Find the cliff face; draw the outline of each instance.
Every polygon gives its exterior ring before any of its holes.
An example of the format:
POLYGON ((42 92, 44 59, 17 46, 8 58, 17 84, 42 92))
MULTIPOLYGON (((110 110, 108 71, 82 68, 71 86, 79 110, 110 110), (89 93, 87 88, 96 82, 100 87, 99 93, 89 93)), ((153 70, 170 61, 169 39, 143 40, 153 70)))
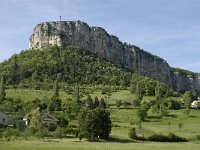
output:
POLYGON ((86 23, 79 21, 61 21, 59 22, 47 22, 39 24, 35 27, 34 32, 30 38, 30 49, 41 49, 46 47, 50 45, 55 45, 62 46, 73 45, 78 46, 82 49, 87 50, 98 55, 99 56, 106 59, 111 62, 118 66, 129 70, 144 76, 147 76, 151 78, 162 82, 169 86, 178 91, 183 91, 187 90, 200 92, 200 80, 198 75, 192 77, 188 77, 187 75, 178 74, 173 72, 167 62, 163 59, 153 55, 141 49, 136 46, 123 43, 115 36, 109 35, 103 28, 97 27, 89 27, 86 23))

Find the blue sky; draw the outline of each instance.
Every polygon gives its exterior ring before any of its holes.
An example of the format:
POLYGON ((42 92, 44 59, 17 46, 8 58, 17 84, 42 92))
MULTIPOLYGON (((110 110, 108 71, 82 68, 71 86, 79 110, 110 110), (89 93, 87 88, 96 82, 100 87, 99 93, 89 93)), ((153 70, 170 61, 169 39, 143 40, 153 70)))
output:
POLYGON ((168 62, 170 66, 177 67, 197 72, 200 72, 200 4, 200 0, 0 0, 0 62, 8 58, 15 53, 18 53, 22 50, 28 49, 28 44, 29 38, 36 24, 46 21, 55 21, 59 20, 59 16, 62 16, 62 20, 80 20, 86 22, 91 26, 99 26, 104 28, 111 34, 118 36, 121 41, 136 45, 143 49, 163 58, 168 62))

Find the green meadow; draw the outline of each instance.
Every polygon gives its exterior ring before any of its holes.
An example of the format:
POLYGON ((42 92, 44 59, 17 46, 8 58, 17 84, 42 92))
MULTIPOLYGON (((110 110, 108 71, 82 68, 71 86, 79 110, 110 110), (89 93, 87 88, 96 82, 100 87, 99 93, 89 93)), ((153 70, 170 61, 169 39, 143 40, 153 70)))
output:
MULTIPOLYGON (((66 149, 73 150, 81 149, 94 150, 135 150, 200 150, 200 141, 197 137, 197 135, 200 135, 200 110, 191 109, 189 115, 184 114, 184 109, 176 110, 170 110, 168 117, 161 117, 157 115, 152 114, 150 109, 148 113, 148 117, 145 121, 141 123, 141 129, 137 125, 138 119, 136 113, 137 109, 131 106, 122 106, 118 108, 114 105, 116 100, 129 101, 135 96, 129 92, 131 91, 123 90, 118 90, 120 91, 112 92, 110 96, 101 93, 101 91, 95 91, 91 94, 92 98, 96 96, 100 98, 102 97, 106 99, 107 103, 111 104, 110 109, 111 118, 113 126, 111 134, 109 141, 93 142, 89 142, 84 139, 80 142, 78 138, 73 137, 69 137, 65 138, 61 141, 57 139, 46 138, 43 140, 39 140, 31 138, 26 141, 23 139, 15 139, 8 142, 2 139, 0 142, 0 150, 62 150, 66 149), (137 141, 131 140, 128 136, 128 131, 133 127, 135 127, 138 134, 145 137, 155 133, 159 133, 166 134, 173 133, 180 136, 187 138, 190 142, 178 143, 165 143, 157 142, 137 141), (179 126, 180 122, 182 125, 181 129, 179 126)), ((20 98, 25 101, 31 101, 37 98, 50 98, 54 91, 30 90, 10 89, 6 91, 7 93, 7 97, 20 98)), ((73 95, 68 95, 65 91, 61 91, 60 94, 61 99, 65 100, 73 95)), ((148 100, 153 99, 153 97, 144 97, 144 100, 148 100)), ((84 99, 84 96, 81 98, 84 99)))

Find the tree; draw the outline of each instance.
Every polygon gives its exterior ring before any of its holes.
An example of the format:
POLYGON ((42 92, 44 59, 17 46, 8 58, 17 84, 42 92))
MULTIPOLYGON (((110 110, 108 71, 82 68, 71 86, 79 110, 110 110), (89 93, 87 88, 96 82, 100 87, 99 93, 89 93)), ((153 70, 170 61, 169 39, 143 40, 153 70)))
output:
POLYGON ((180 131, 183 127, 184 126, 182 122, 180 122, 179 124, 178 122, 179 131, 180 133, 180 131))
POLYGON ((43 127, 42 127, 38 129, 35 135, 35 137, 37 137, 39 139, 43 139, 44 141, 44 137, 47 136, 47 129, 43 127))
POLYGON ((137 111, 137 115, 140 120, 140 121, 144 121, 145 119, 148 115, 148 113, 147 113, 149 109, 149 107, 148 103, 144 103, 146 104, 143 104, 139 107, 137 111))
POLYGON ((43 127, 43 117, 41 113, 38 108, 33 110, 32 109, 30 120, 30 127, 37 129, 39 129, 43 127))
POLYGON ((193 96, 192 92, 188 91, 186 91, 183 96, 182 98, 185 106, 188 110, 189 109, 191 105, 191 103, 193 96))
POLYGON ((136 131, 136 129, 134 128, 132 128, 130 129, 128 134, 129 138, 133 139, 137 139, 138 137, 136 131))
POLYGON ((139 107, 143 98, 141 86, 140 86, 138 82, 136 85, 135 98, 133 102, 134 106, 138 107, 138 105, 139 107))
POLYGON ((0 86, 0 103, 4 100, 6 95, 5 88, 5 83, 4 78, 2 75, 0 86))
POLYGON ((58 83, 59 83, 57 78, 54 84, 54 92, 53 97, 58 98, 59 96, 59 87, 58 83))
POLYGON ((91 96, 88 94, 87 96, 86 103, 86 107, 89 109, 94 109, 94 104, 91 96))
POLYGON ((57 127, 55 131, 55 133, 56 137, 60 138, 61 142, 64 135, 65 132, 63 128, 59 127, 57 127))
POLYGON ((65 113, 69 119, 75 119, 75 118, 77 115, 79 111, 79 106, 78 102, 74 99, 68 98, 64 104, 63 105, 63 109, 65 113))
POLYGON ((79 114, 78 120, 79 130, 80 134, 85 136, 89 141, 96 141, 98 138, 103 139, 108 139, 109 135, 111 132, 112 125, 111 124, 110 113, 105 110, 105 109, 100 108, 96 108, 92 110, 82 110, 79 114))
POLYGON ((155 88, 155 97, 156 101, 160 101, 162 93, 161 95, 161 93, 160 84, 158 82, 158 84, 155 88))
POLYGON ((48 108, 49 111, 58 111, 62 110, 62 101, 59 97, 53 96, 55 97, 52 97, 49 103, 48 108))

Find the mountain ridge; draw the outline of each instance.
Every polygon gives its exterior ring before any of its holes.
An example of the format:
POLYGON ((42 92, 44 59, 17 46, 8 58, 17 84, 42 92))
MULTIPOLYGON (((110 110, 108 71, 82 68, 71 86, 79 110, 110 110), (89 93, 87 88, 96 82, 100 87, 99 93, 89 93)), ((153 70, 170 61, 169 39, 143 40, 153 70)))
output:
POLYGON ((57 45, 61 47, 64 46, 72 45, 80 47, 82 49, 87 50, 111 62, 117 66, 128 70, 143 76, 146 76, 158 81, 165 83, 168 86, 179 92, 190 91, 200 93, 200 74, 194 73, 191 75, 186 73, 178 72, 171 68, 167 62, 167 61, 144 50, 134 45, 124 43, 120 41, 118 37, 108 34, 104 28, 98 27, 90 27, 87 23, 79 21, 60 21, 56 22, 46 22, 38 24, 35 28, 33 33, 30 38, 30 49, 42 49, 50 45, 57 45))

